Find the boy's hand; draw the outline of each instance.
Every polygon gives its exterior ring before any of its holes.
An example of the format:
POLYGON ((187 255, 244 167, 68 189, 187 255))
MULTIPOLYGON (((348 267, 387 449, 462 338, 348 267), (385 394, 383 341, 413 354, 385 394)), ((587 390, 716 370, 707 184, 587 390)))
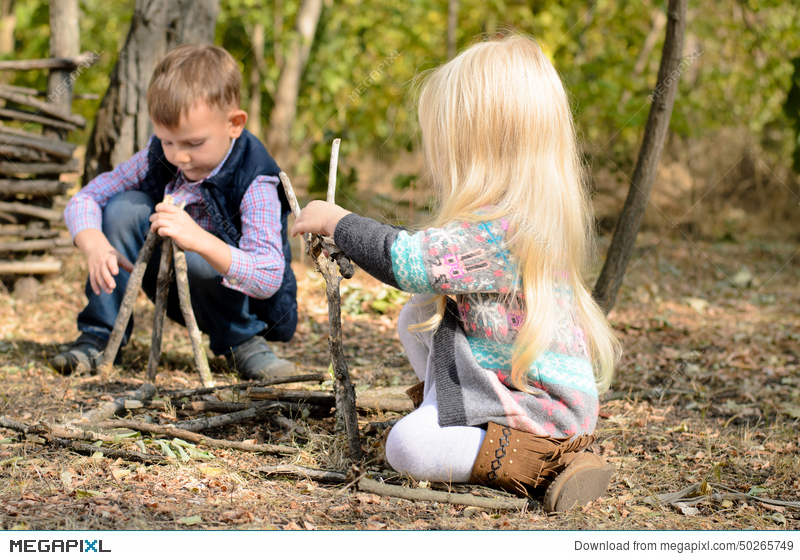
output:
POLYGON ((150 215, 151 230, 161 236, 171 238, 180 248, 188 251, 197 252, 202 239, 206 236, 207 232, 196 223, 186 211, 175 205, 162 202, 156 205, 154 214, 150 215))
POLYGON ((332 236, 339 221, 350 212, 334 204, 319 200, 315 200, 310 202, 301 212, 297 218, 290 234, 294 237, 299 234, 311 233, 332 236))
POLYGON ((129 272, 133 272, 133 264, 113 247, 101 231, 93 229, 87 229, 78 233, 75 239, 75 243, 87 257, 90 285, 94 293, 99 296, 102 291, 110 294, 117 287, 114 278, 119 272, 120 267, 129 272))

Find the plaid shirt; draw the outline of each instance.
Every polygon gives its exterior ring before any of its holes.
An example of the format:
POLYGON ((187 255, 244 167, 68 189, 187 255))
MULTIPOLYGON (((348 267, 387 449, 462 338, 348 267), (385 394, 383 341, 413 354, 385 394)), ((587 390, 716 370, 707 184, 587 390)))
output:
MULTIPOLYGON (((239 209, 241 217, 241 236, 238 248, 231 246, 231 266, 223 278, 223 285, 258 299, 270 298, 281 285, 285 263, 282 248, 280 214, 281 207, 277 191, 279 179, 273 176, 258 176, 250 185, 244 196, 239 209)), ((117 166, 114 170, 99 175, 75 195, 68 204, 64 213, 66 224, 73 239, 81 231, 88 228, 102 230, 102 212, 110 197, 128 190, 135 190, 148 172, 148 152, 154 136, 151 137, 146 148, 138 152, 130 159, 117 166)), ((176 204, 186 201, 185 211, 205 230, 216 234, 217 228, 212 216, 204 209, 200 181, 190 182, 179 170, 179 175, 166 186, 165 193, 174 196, 176 204)), ((234 139, 226 156, 207 178, 218 173, 233 149, 234 139)))

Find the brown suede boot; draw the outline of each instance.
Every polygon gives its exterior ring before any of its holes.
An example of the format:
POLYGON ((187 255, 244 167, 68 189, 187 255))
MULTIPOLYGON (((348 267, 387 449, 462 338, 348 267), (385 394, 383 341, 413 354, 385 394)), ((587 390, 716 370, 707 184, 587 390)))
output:
POLYGON ((538 490, 547 489, 543 506, 546 512, 564 511, 577 503, 585 503, 605 494, 613 468, 605 464, 602 458, 583 450, 594 442, 595 436, 581 436, 574 438, 558 438, 538 436, 489 422, 486 435, 473 468, 471 483, 499 487, 523 497, 529 497, 538 490))
POLYGON ((423 400, 424 396, 424 387, 425 383, 422 381, 406 390, 406 393, 412 401, 412 403, 415 409, 419 408, 423 400))

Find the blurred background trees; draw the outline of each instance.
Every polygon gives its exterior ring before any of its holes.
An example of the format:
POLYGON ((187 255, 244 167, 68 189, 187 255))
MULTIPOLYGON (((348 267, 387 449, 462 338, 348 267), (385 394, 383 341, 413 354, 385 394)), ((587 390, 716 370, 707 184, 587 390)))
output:
MULTIPOLYGON (((278 161, 296 176, 296 184, 313 195, 316 185, 323 184, 330 138, 342 137, 342 177, 350 205, 400 221, 424 217, 426 197, 416 147, 418 140, 414 111, 415 76, 448 59, 448 35, 458 50, 485 36, 511 29, 535 35, 568 84, 581 134, 601 229, 612 229, 625 196, 646 120, 664 38, 665 0, 534 0, 530 1, 426 0, 305 0, 223 0, 220 4, 214 39, 240 61, 243 77, 243 105, 251 115, 250 126, 264 141, 270 137, 282 73, 292 62, 299 45, 308 49, 299 74, 290 127, 280 130, 286 151, 278 161), (297 19, 303 5, 321 2, 321 12, 311 40, 299 33, 297 19)), ((800 2, 773 0, 707 0, 690 2, 684 55, 686 59, 665 151, 644 227, 677 227, 688 235, 720 239, 772 233, 795 236, 800 197, 798 181, 800 116, 800 2), (754 224, 764 223, 763 233, 754 224)), ((81 50, 102 52, 101 60, 83 74, 77 92, 104 94, 130 27, 135 0, 81 0, 81 50)), ((42 58, 48 55, 48 4, 41 0, 4 0, 0 28, 0 58, 42 58), (13 50, 3 50, 8 35, 13 27, 13 50)), ((20 72, 0 74, 0 81, 42 89, 47 84, 25 82, 43 78, 20 72)), ((77 100, 73 107, 92 122, 101 100, 77 100)), ((86 144, 89 128, 72 133, 71 141, 86 144)))

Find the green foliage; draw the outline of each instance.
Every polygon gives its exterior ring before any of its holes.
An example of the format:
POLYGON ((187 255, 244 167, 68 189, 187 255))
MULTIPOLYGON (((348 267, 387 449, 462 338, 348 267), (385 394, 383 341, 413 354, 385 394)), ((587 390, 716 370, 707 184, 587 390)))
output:
POLYGON ((800 173, 800 57, 796 57, 792 62, 794 69, 791 86, 788 93, 784 108, 786 114, 792 122, 794 127, 795 147, 793 154, 793 167, 796 172, 800 173))
MULTIPOLYGON (((370 0, 327 0, 325 4, 300 91, 296 121, 290 134, 299 172, 307 175, 318 192, 327 174, 327 153, 332 136, 342 136, 342 163, 369 149, 388 159, 416 145, 418 137, 414 111, 414 94, 419 75, 445 61, 447 4, 444 0, 370 0)), ((633 68, 652 26, 654 10, 666 11, 666 0, 621 1, 601 0, 539 0, 528 2, 501 0, 460 0, 458 38, 459 49, 496 32, 514 30, 536 36, 568 85, 589 162, 631 168, 650 107, 648 97, 654 88, 664 35, 661 31, 641 74, 633 68)), ((684 56, 700 53, 683 71, 670 129, 687 138, 725 127, 744 127, 779 154, 799 157, 797 115, 797 57, 800 52, 800 3, 775 0, 725 0, 690 3, 684 56)), ((274 91, 280 72, 276 55, 289 49, 299 2, 255 0, 228 0, 221 3, 215 40, 239 60, 243 76, 247 77, 253 64, 252 35, 256 24, 263 24, 266 33, 261 115, 266 130, 274 91)), ((81 0, 81 49, 102 52, 100 61, 78 78, 76 91, 103 94, 119 50, 126 36, 134 4, 133 0, 81 0)), ((48 56, 48 4, 37 0, 17 0, 16 58, 38 58, 48 56)), ((45 72, 16 72, 13 84, 45 88, 45 72)), ((75 110, 91 120, 100 101, 75 101, 75 110)), ((248 80, 244 80, 243 106, 249 108, 248 80)), ((74 140, 82 143, 89 131, 73 133, 74 140)), ((358 180, 343 173, 343 185, 358 180)))

